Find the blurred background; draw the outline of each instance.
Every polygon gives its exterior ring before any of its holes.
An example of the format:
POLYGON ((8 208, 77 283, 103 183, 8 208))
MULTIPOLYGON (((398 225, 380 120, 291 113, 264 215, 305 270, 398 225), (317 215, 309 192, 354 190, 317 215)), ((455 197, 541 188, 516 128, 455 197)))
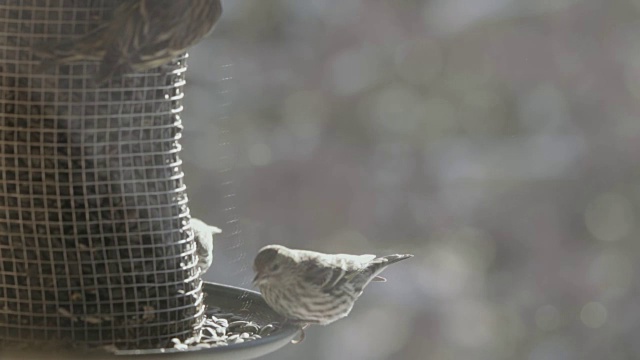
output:
POLYGON ((224 0, 225 12, 214 34, 191 51, 184 115, 184 164, 192 214, 224 229, 209 280, 251 289, 251 263, 259 247, 272 243, 327 252, 374 253, 414 253, 416 257, 386 270, 387 284, 371 283, 348 318, 326 327, 311 327, 303 344, 288 346, 264 359, 443 359, 555 359, 640 359, 640 281, 639 272, 640 158, 640 0, 224 0))

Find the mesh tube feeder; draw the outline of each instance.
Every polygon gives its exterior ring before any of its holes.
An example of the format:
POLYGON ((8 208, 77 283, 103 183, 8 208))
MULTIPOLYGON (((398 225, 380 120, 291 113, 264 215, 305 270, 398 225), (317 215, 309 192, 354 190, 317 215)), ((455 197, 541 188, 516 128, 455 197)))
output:
POLYGON ((272 326, 282 319, 265 304, 259 294, 236 288, 201 282, 193 233, 190 229, 188 202, 180 158, 181 120, 186 54, 159 69, 112 78, 102 86, 93 80, 100 64, 87 62, 58 66, 46 73, 39 72, 40 60, 33 53, 34 44, 82 36, 111 16, 121 0, 3 0, 0 4, 0 357, 10 359, 14 349, 107 349, 117 356, 165 356, 204 352, 205 347, 184 349, 186 342, 204 338, 208 330, 210 340, 217 336, 210 326, 214 318, 204 312, 208 307, 230 315, 229 320, 252 320, 235 329, 252 328, 261 330, 250 342, 215 348, 225 358, 252 358, 275 350, 295 338, 298 328, 292 325, 272 326), (239 312, 248 312, 250 317, 237 317, 239 312), (183 348, 167 348, 177 343, 183 348))
POLYGON ((84 63, 58 67, 53 73, 43 74, 36 71, 39 61, 33 55, 32 46, 38 42, 83 35, 110 13, 119 1, 73 0, 4 0, 0 6, 0 233, 0 346, 41 344, 80 344, 90 346, 114 345, 126 349, 164 348, 172 338, 186 339, 196 332, 204 312, 202 285, 196 265, 195 244, 188 230, 188 208, 180 157, 181 121, 179 117, 185 70, 184 58, 176 60, 162 70, 127 75, 114 79, 106 86, 96 87, 92 80, 98 64, 84 63))

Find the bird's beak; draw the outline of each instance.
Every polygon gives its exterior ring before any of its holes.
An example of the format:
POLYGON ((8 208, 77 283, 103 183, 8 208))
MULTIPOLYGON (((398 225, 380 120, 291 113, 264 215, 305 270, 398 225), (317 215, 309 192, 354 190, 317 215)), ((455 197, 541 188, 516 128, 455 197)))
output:
POLYGON ((253 279, 252 283, 254 284, 252 285, 258 285, 259 283, 262 279, 263 278, 259 272, 258 272, 253 279))

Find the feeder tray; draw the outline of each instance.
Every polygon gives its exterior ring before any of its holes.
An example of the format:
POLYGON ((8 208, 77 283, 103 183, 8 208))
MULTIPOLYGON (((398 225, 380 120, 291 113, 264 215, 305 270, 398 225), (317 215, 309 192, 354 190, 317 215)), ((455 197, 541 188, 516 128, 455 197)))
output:
MULTIPOLYGON (((186 351, 173 348, 117 351, 112 354, 102 353, 72 352, 60 352, 45 354, 26 351, 0 352, 0 358, 7 360, 30 359, 72 360, 76 359, 97 360, 144 360, 159 359, 220 360, 227 359, 231 360, 252 359, 275 351, 289 343, 294 339, 300 330, 297 326, 290 324, 285 324, 278 327, 269 335, 259 339, 245 342, 210 348, 189 347, 186 351)), ((205 303, 208 307, 217 308, 223 313, 229 313, 236 314, 261 326, 273 323, 283 324, 284 319, 270 308, 264 301, 260 294, 256 292, 235 287, 213 283, 205 283, 203 289, 206 295, 205 303), (240 315, 248 312, 247 316, 240 315)))

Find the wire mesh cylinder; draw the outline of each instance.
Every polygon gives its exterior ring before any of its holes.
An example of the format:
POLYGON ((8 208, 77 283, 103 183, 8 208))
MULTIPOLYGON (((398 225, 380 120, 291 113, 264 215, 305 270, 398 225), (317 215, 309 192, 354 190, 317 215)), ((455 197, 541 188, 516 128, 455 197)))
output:
POLYGON ((120 348, 152 348, 165 346, 175 337, 182 339, 192 336, 201 320, 204 309, 193 240, 186 230, 187 202, 179 152, 181 98, 184 81, 184 59, 175 61, 165 69, 120 77, 99 88, 91 81, 98 65, 89 63, 59 66, 49 74, 36 73, 38 62, 31 50, 35 43, 80 36, 109 16, 121 0, 1 0, 0 8, 0 346, 34 344, 115 345, 120 348))

